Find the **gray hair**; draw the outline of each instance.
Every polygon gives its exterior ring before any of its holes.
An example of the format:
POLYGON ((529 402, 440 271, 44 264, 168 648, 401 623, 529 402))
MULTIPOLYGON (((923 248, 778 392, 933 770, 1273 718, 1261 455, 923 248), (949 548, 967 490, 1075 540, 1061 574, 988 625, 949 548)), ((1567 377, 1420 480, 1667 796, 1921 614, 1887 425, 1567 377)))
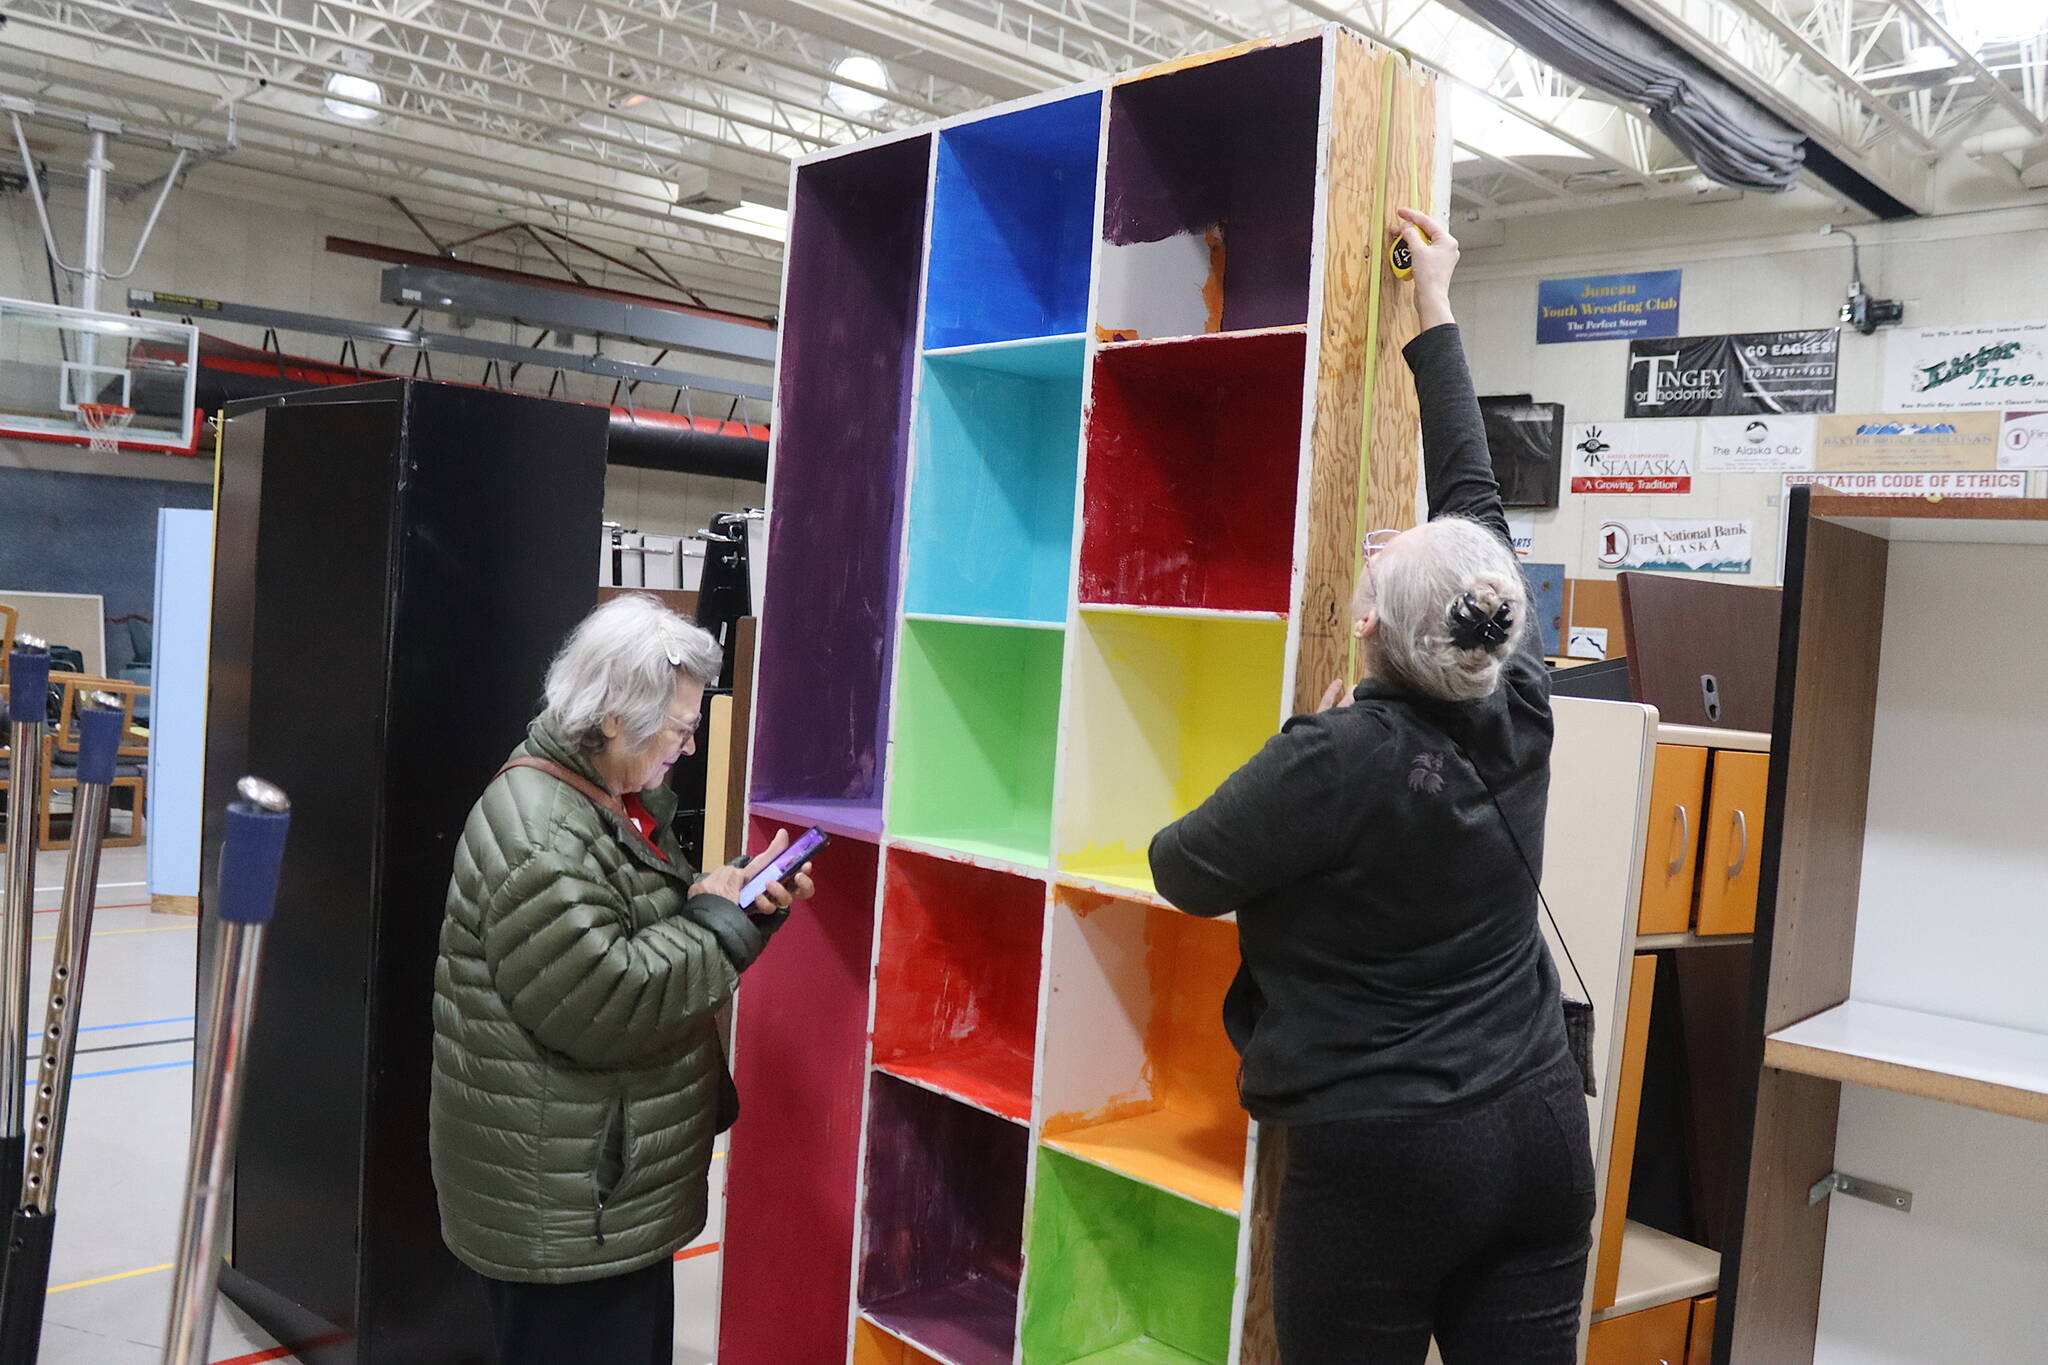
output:
POLYGON ((1377 628, 1364 640, 1365 657, 1372 674, 1429 698, 1460 703, 1487 697, 1497 688, 1503 663, 1529 625, 1528 590, 1511 550, 1492 532, 1470 519, 1446 517, 1431 522, 1383 551, 1372 561, 1368 601, 1379 613, 1377 628), (1449 615, 1468 593, 1481 614, 1490 615, 1505 603, 1511 606, 1512 622, 1505 640, 1491 647, 1461 648, 1452 638, 1449 615))
POLYGON ((545 685, 546 718, 583 751, 594 752, 605 747, 604 722, 609 716, 620 722, 622 743, 636 749, 650 742, 666 723, 679 675, 710 685, 719 677, 723 652, 714 637, 646 594, 621 595, 597 607, 569 634, 549 667, 545 685))

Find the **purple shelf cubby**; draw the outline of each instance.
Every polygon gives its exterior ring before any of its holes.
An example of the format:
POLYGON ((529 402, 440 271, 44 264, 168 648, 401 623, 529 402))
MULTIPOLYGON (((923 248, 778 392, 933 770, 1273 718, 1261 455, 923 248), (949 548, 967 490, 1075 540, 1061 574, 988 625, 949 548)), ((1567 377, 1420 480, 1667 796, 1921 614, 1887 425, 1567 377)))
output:
POLYGON ((895 630, 898 560, 931 146, 928 134, 805 165, 796 173, 788 252, 787 297, 802 302, 785 320, 779 365, 771 527, 763 607, 752 798, 761 804, 827 805, 847 828, 879 831, 882 761, 895 630))
POLYGON ((1304 324, 1308 317, 1324 42, 1312 38, 1265 46, 1112 86, 1108 135, 1100 293, 1095 322, 1111 336, 1148 339, 1304 324))

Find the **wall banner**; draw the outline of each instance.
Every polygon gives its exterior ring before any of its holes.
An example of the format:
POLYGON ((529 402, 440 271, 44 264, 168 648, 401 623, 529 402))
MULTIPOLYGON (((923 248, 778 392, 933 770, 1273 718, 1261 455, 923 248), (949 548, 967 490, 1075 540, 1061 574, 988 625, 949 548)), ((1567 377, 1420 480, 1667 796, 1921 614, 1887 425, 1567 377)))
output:
POLYGON ((1781 477, 1781 493, 1788 496, 1793 487, 1805 485, 1823 486, 1835 492, 1861 496, 1971 498, 2024 498, 2026 478, 2025 471, 1988 472, 1902 471, 1898 472, 1803 472, 1786 474, 1781 477))
POLYGON ((1676 336, 1678 326, 1682 271, 1662 271, 1541 281, 1539 287, 1537 338, 1538 344, 1676 336))
POLYGON ((1908 415, 1886 414, 1819 417, 1816 421, 1816 468, 1829 471, 1988 471, 1998 468, 2000 415, 1994 412, 1921 412, 1908 415))
POLYGON ((1617 422, 1574 424, 1567 429, 1571 475, 1570 491, 1576 494, 1683 494, 1691 492, 1697 437, 1695 422, 1621 421, 1617 422))
POLYGON ((1700 474, 1742 474, 1796 471, 1814 468, 1815 418, 1809 415, 1771 415, 1767 416, 1706 418, 1700 421, 1697 460, 1700 474))
POLYGON ((1748 520, 1724 521, 1710 518, 1693 521, 1623 519, 1608 520, 1598 529, 1596 551, 1601 569, 1746 574, 1752 570, 1753 523, 1748 520))
POLYGON ((2001 472, 1905 471, 1879 472, 1801 472, 1782 475, 1779 502, 1778 581, 1782 584, 1792 488, 1802 485, 1822 485, 1837 493, 1861 496, 1971 498, 2024 498, 2027 474, 2021 470, 2001 472))
POLYGON ((2048 411, 2008 411, 2004 416, 2000 434, 1998 466, 1999 470, 2023 470, 2048 467, 2048 411))
POLYGON ((1835 407, 1839 336, 1837 329, 1770 332, 1631 341, 1625 413, 1630 417, 1665 417, 1832 412, 1835 407))
POLYGON ((1893 331, 1887 337, 1883 405, 1894 411, 2021 408, 2048 407, 2048 321, 2007 324, 1916 328, 1893 331))

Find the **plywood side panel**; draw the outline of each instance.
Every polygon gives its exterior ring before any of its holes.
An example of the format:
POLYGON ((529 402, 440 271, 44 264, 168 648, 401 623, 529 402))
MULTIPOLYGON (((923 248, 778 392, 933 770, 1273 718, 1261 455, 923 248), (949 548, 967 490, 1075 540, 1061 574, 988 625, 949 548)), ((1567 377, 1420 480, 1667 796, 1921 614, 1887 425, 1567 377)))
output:
POLYGON ((1387 247, 1400 225, 1394 211, 1403 206, 1427 207, 1434 179, 1435 78, 1389 54, 1386 79, 1393 81, 1392 124, 1387 137, 1384 195, 1376 217, 1381 249, 1376 252, 1380 289, 1375 391, 1372 398, 1372 436, 1367 459, 1363 530, 1412 524, 1419 467, 1420 414, 1413 378, 1400 352, 1420 329, 1412 284, 1395 279, 1387 247))
POLYGON ((1331 100, 1318 367, 1310 435, 1310 468, 1293 711, 1312 711, 1330 681, 1347 676, 1350 597, 1359 557, 1357 516, 1362 440, 1367 422, 1372 280, 1383 245, 1373 228, 1381 118, 1381 86, 1386 70, 1376 49, 1350 33, 1337 36, 1331 100))

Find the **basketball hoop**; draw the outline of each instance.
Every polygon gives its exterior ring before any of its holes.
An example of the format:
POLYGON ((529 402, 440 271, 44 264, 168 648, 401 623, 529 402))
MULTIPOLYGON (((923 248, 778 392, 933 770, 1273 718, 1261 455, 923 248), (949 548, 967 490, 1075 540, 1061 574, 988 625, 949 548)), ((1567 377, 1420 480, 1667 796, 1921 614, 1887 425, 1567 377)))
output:
POLYGON ((90 433, 90 449, 96 453, 114 453, 118 451, 120 433, 128 427, 135 414, 132 408, 116 404, 82 402, 77 405, 79 417, 90 433))

